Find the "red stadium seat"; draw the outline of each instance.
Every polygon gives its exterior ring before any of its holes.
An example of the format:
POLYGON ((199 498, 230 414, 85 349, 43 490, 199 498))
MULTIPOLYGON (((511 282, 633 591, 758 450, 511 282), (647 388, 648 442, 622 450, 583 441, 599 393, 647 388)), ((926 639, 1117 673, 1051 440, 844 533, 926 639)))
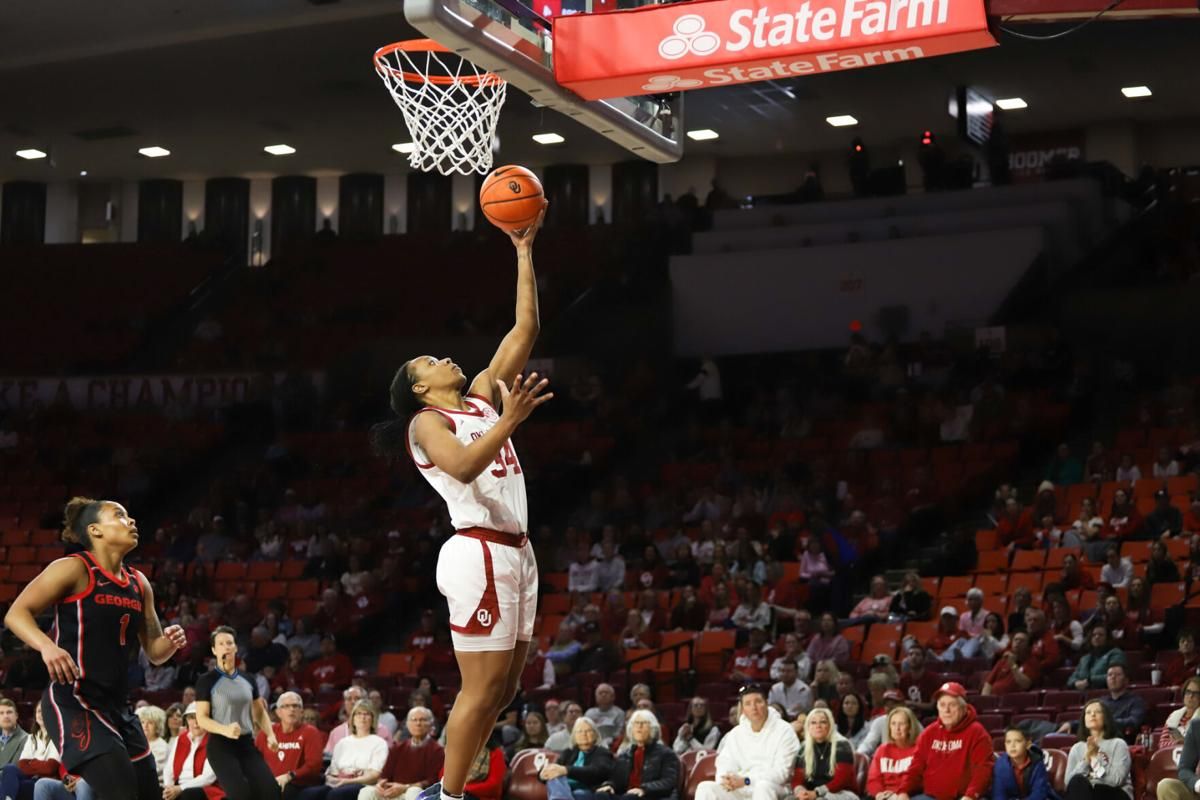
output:
POLYGON ((518 752, 514 757, 510 766, 508 788, 505 796, 514 800, 546 800, 547 794, 546 784, 538 777, 541 770, 546 765, 557 761, 558 754, 551 750, 543 749, 529 749, 518 752))
POLYGON ((972 578, 969 576, 945 576, 942 579, 939 589, 939 598, 946 599, 964 597, 969 589, 972 588, 972 578))
MULTIPOLYGON (((1150 758, 1146 773, 1146 786, 1150 796, 1154 796, 1155 789, 1161 781, 1168 779, 1178 779, 1178 768, 1182 750, 1182 746, 1175 746, 1161 749, 1155 752, 1150 758)), ((1134 787, 1136 791, 1141 787, 1134 787)))
POLYGON ((1151 607, 1155 609, 1164 609, 1180 605, 1184 602, 1186 596, 1183 583, 1156 583, 1151 588, 1151 607))
POLYGON ((1065 777, 1068 758, 1067 753, 1059 749, 1045 749, 1044 756, 1047 772, 1053 787, 1060 797, 1065 794, 1065 777))
POLYGON ((416 653, 385 653, 381 654, 377 670, 378 674, 386 676, 401 675, 414 675, 419 671, 425 657, 424 653, 418 652, 416 653))
POLYGON ((697 758, 687 778, 684 791, 684 800, 694 800, 697 787, 701 782, 716 780, 716 764, 717 752, 706 753, 703 757, 697 758))
MULTIPOLYGON (((1004 575, 990 574, 981 574, 976 576, 975 587, 980 589, 987 595, 1005 595, 1008 577, 1004 575)), ((993 608, 994 606, 988 604, 987 608, 993 608)))
POLYGON ((1016 550, 1013 555, 1013 560, 1011 566, 1013 572, 1020 572, 1039 571, 1045 568, 1046 556, 1045 552, 1040 550, 1016 550))
POLYGON ((702 750, 694 751, 689 750, 680 756, 680 786, 681 792, 686 789, 689 777, 697 761, 716 751, 702 750))
POLYGON ((1002 572, 1008 569, 1010 553, 1006 550, 980 550, 978 554, 975 572, 984 575, 989 575, 1002 572))

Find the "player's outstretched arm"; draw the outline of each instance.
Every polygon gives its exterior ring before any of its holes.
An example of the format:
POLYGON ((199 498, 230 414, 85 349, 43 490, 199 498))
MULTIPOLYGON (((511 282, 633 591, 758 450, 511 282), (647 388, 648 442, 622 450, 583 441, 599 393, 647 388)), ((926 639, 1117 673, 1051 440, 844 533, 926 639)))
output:
POLYGON ((548 384, 546 379, 538 380, 537 372, 524 379, 518 374, 510 391, 504 380, 497 382, 503 410, 498 422, 478 439, 466 446, 454 436, 446 419, 441 414, 429 413, 418 414, 414 424, 414 433, 418 444, 435 466, 462 483, 470 483, 498 459, 502 459, 501 451, 521 422, 525 420, 534 409, 553 398, 553 393, 541 394, 548 384))
POLYGON ((52 680, 62 683, 71 683, 78 679, 79 671, 71 655, 54 643, 38 626, 35 617, 52 605, 87 588, 87 569, 78 558, 62 558, 53 562, 31 581, 12 603, 4 619, 5 627, 16 635, 30 647, 40 653, 52 680))
POLYGON ((517 290, 514 327, 503 338, 487 369, 472 381, 470 392, 486 397, 495 407, 499 406, 496 388, 498 380, 511 385, 517 373, 524 370, 540 329, 537 289, 532 257, 533 242, 542 223, 548 203, 544 203, 537 221, 525 230, 509 233, 517 254, 517 290))
POLYGON ((136 575, 142 585, 143 595, 143 625, 139 635, 142 647, 151 663, 158 665, 167 661, 180 649, 186 646, 187 640, 184 630, 178 625, 171 626, 164 631, 157 615, 152 587, 140 572, 136 575))

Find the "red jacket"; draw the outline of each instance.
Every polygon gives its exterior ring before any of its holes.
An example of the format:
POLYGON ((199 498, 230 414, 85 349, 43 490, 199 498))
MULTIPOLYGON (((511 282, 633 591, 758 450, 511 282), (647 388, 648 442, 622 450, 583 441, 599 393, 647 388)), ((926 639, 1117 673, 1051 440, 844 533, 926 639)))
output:
POLYGON ((953 730, 947 730, 939 720, 923 730, 918 739, 916 752, 905 786, 905 793, 911 796, 920 792, 931 796, 937 800, 957 800, 962 797, 985 798, 991 783, 994 761, 991 737, 977 720, 974 708, 968 705, 964 719, 953 730))
MULTIPOLYGON (((491 750, 489 760, 489 771, 487 777, 482 781, 474 783, 466 783, 463 790, 465 794, 469 794, 480 800, 501 800, 504 781, 507 769, 503 749, 498 747, 491 750)), ((443 777, 444 769, 439 771, 439 778, 443 777)))
POLYGON ((866 787, 867 793, 872 798, 882 792, 900 793, 904 790, 916 752, 916 745, 903 747, 887 741, 876 750, 870 765, 866 787))
POLYGON ((274 723, 273 728, 279 747, 278 752, 272 752, 267 744, 265 734, 260 731, 256 738, 256 745, 274 776, 282 775, 290 771, 294 773, 293 783, 298 787, 316 786, 324 782, 323 752, 325 737, 321 732, 311 725, 303 724, 290 733, 283 732, 281 723, 274 723))
POLYGON ((1036 546, 1037 540, 1034 532, 1032 514, 1029 509, 1023 509, 1015 520, 1006 514, 997 522, 996 528, 998 544, 1002 546, 1013 544, 1020 548, 1030 549, 1036 546))

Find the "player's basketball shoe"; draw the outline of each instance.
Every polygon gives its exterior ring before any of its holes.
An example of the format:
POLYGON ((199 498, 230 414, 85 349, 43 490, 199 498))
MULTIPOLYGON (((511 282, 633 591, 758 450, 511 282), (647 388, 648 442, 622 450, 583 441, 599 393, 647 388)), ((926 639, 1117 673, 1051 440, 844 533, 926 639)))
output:
POLYGON ((440 800, 442 791, 442 783, 439 780, 421 791, 417 797, 417 800, 440 800))

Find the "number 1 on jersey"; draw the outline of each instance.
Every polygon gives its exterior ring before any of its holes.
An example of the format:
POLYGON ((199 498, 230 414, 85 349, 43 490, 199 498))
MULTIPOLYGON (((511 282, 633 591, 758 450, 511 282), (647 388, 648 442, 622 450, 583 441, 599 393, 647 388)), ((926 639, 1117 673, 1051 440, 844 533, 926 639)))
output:
POLYGON ((124 614, 120 619, 120 646, 126 646, 126 633, 131 618, 129 614, 124 614))

